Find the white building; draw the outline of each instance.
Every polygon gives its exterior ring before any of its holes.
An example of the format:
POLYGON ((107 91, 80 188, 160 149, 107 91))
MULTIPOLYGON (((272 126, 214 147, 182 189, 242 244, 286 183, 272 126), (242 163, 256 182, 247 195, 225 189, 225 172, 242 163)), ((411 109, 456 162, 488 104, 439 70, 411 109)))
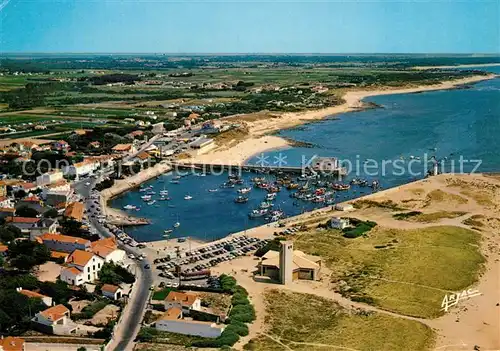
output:
POLYGON ((78 327, 70 318, 70 310, 61 304, 49 308, 36 314, 32 321, 35 328, 45 333, 57 335, 67 335, 76 334, 78 327))
POLYGON ((203 154, 213 149, 216 145, 213 139, 202 137, 200 137, 194 141, 189 144, 190 148, 194 150, 195 150, 196 154, 199 155, 203 154))
POLYGON ((119 300, 122 296, 122 289, 118 286, 113 285, 109 284, 104 284, 101 289, 102 295, 109 298, 113 300, 119 300))
POLYGON ((96 241, 91 243, 91 251, 96 255, 103 259, 106 262, 111 262, 118 263, 123 261, 126 257, 126 253, 124 250, 118 249, 115 237, 111 237, 96 241))
POLYGON ((65 176, 74 176, 78 179, 79 177, 91 174, 99 167, 99 163, 91 160, 84 160, 84 161, 67 166, 63 167, 62 171, 65 176))
POLYGON ((165 132, 164 124, 165 123, 161 122, 152 125, 152 132, 155 134, 161 134, 165 132))
POLYGON ((15 290, 19 293, 28 297, 29 298, 37 298, 41 299, 44 304, 48 307, 52 306, 53 302, 52 298, 48 296, 46 296, 36 292, 24 289, 21 287, 19 287, 15 290))
POLYGON ((182 309, 183 313, 189 314, 190 310, 197 310, 197 311, 201 310, 201 300, 197 294, 191 293, 187 293, 174 291, 170 291, 166 298, 164 302, 165 304, 165 309, 167 310, 171 308, 177 308, 182 309))
POLYGON ((101 269, 104 263, 103 259, 93 253, 80 250, 76 250, 67 258, 67 263, 68 267, 62 270, 60 276, 61 280, 71 285, 79 286, 85 283, 95 281, 98 277, 98 273, 101 269))
POLYGON ((195 321, 190 319, 184 319, 182 310, 176 306, 167 310, 165 314, 156 321, 155 326, 158 331, 165 331, 175 333, 205 337, 210 338, 216 338, 221 335, 225 327, 222 325, 212 322, 195 321))
POLYGON ((349 219, 337 217, 333 217, 330 221, 330 227, 334 229, 339 229, 341 230, 349 226, 350 225, 349 220, 349 219))
POLYGON ((36 178, 36 182, 37 186, 41 186, 57 182, 63 179, 63 174, 61 171, 55 170, 54 171, 48 172, 41 175, 36 178))

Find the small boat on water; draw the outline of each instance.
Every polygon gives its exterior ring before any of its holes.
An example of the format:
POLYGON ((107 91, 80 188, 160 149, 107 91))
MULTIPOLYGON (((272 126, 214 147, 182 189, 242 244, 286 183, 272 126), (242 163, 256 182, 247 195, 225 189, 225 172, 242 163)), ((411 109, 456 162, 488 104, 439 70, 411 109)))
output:
POLYGON ((156 200, 151 200, 153 201, 147 202, 148 205, 152 205, 156 203, 156 200))
POLYGON ((168 195, 168 190, 162 190, 158 193, 162 196, 164 196, 168 195))
POLYGON ((248 202, 249 198, 247 197, 242 196, 238 196, 234 201, 234 202, 239 203, 244 203, 248 202))
POLYGON ((297 189, 299 186, 299 184, 297 183, 289 183, 286 188, 289 190, 297 189))
POLYGON ((180 222, 175 222, 177 223, 174 223, 173 227, 176 228, 178 228, 180 226, 180 222))
POLYGON ((275 205, 270 202, 262 202, 259 206, 260 209, 268 209, 273 206, 275 205))
POLYGON ((336 183, 331 185, 331 188, 335 190, 348 190, 350 189, 350 185, 348 184, 336 183))
POLYGON ((167 235, 173 232, 173 230, 171 229, 166 229, 165 231, 164 229, 164 234, 168 234, 167 235))
POLYGON ((141 199, 145 201, 147 201, 151 200, 151 195, 144 195, 140 197, 142 198, 141 199))
POLYGON ((186 200, 191 200, 193 197, 189 195, 185 195, 184 198, 186 200))
POLYGON ((259 210, 251 210, 253 211, 249 213, 249 217, 252 218, 256 218, 265 216, 268 212, 268 210, 266 209, 261 209, 259 210))
POLYGON ((124 206, 124 209, 129 210, 136 210, 137 208, 136 206, 132 205, 128 205, 124 206))
POLYGON ((244 187, 246 188, 242 188, 238 190, 238 193, 243 194, 245 194, 251 191, 253 189, 250 187, 244 187))
POLYGON ((169 197, 163 196, 158 199, 161 201, 168 201, 172 199, 169 197))
POLYGON ((171 178, 174 180, 180 180, 181 178, 181 176, 175 176, 171 178))
POLYGON ((171 180, 170 183, 173 184, 178 184, 181 183, 177 180, 171 180))
POLYGON ((208 192, 216 192, 219 190, 217 189, 209 189, 208 192))
POLYGON ((276 193, 269 193, 267 194, 266 195, 266 201, 271 201, 275 199, 277 195, 276 193))
POLYGON ((154 191, 150 191, 145 194, 149 195, 154 195, 157 193, 154 191))

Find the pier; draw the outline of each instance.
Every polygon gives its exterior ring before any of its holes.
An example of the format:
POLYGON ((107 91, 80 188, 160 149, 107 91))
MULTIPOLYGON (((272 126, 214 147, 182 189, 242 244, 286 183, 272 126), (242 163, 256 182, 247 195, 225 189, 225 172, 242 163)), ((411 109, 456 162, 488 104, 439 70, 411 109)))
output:
POLYGON ((304 175, 312 175, 317 174, 333 176, 343 176, 347 175, 347 169, 340 166, 336 158, 316 157, 311 162, 306 165, 298 166, 279 165, 267 164, 249 164, 241 165, 237 164, 191 163, 172 163, 172 169, 177 170, 197 170, 202 172, 213 173, 222 172, 226 171, 230 173, 235 173, 240 174, 243 172, 268 173, 288 173, 304 175))

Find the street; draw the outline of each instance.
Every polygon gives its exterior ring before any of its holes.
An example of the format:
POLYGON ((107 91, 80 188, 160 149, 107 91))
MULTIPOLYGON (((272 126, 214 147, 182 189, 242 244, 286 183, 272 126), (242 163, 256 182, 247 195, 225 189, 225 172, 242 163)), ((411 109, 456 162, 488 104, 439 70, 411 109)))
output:
MULTIPOLYGON (((127 305, 123 311, 120 321, 115 330, 109 350, 114 350, 121 351, 131 349, 132 343, 140 328, 144 311, 148 302, 150 291, 149 289, 153 282, 152 274, 150 269, 144 269, 145 265, 150 263, 146 257, 144 260, 138 263, 138 269, 136 276, 136 281, 127 305)), ((90 199, 90 192, 97 182, 98 177, 85 180, 74 183, 75 192, 85 198, 85 207, 89 215, 92 211, 91 207, 92 203, 90 199), (86 186, 87 181, 91 184, 86 186)), ((100 236, 105 238, 115 236, 99 223, 97 218, 93 218, 89 216, 88 218, 91 225, 100 236)), ((139 250, 126 245, 119 244, 119 248, 137 257, 142 253, 139 250)))

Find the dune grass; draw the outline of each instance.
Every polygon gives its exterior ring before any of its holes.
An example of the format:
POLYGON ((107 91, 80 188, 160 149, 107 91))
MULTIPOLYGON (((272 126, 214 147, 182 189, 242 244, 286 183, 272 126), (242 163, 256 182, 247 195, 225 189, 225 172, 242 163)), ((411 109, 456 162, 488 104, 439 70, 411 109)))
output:
POLYGON ((357 301, 365 302, 387 310, 411 316, 430 318, 443 314, 440 310, 443 297, 447 291, 458 291, 473 284, 478 278, 484 259, 479 250, 480 235, 473 231, 459 227, 445 226, 436 226, 427 228, 408 230, 390 229, 378 227, 373 229, 368 236, 354 239, 344 239, 339 231, 333 230, 319 231, 313 234, 300 236, 295 242, 295 247, 307 253, 321 256, 328 268, 332 270, 331 279, 337 283, 339 291, 345 296, 357 301))
POLYGON ((400 220, 405 220, 414 222, 429 223, 436 222, 442 219, 451 219, 455 218, 460 217, 466 214, 468 212, 454 211, 440 211, 428 213, 424 213, 417 211, 412 211, 410 212, 402 213, 398 213, 393 215, 394 218, 400 220))
POLYGON ((432 201, 433 202, 451 202, 459 204, 465 204, 469 201, 467 199, 461 196, 443 191, 439 189, 431 191, 428 195, 427 193, 426 202, 426 206, 430 205, 432 201))
POLYGON ((353 310, 346 310, 333 301, 313 295, 274 290, 269 290, 265 295, 267 316, 266 320, 267 334, 273 338, 262 336, 251 341, 244 349, 249 350, 260 351, 287 350, 283 344, 294 350, 333 350, 342 347, 347 349, 364 350, 431 350, 435 340, 435 333, 428 327, 422 323, 372 312, 353 310))

